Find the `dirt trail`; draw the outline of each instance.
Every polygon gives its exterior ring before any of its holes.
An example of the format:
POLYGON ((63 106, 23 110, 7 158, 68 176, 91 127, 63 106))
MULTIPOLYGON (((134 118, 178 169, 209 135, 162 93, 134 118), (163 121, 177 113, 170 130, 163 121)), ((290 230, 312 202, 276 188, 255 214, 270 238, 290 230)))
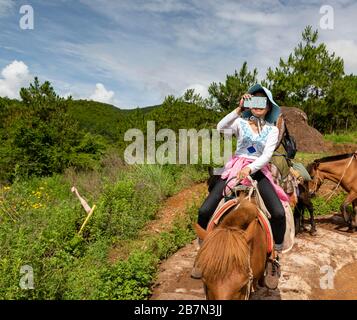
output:
MULTIPOLYGON (((206 183, 199 183, 183 190, 177 194, 167 199, 161 209, 156 213, 156 219, 149 222, 143 230, 141 230, 139 237, 142 239, 149 235, 166 231, 169 231, 172 226, 175 219, 185 213, 189 207, 195 204, 199 205, 203 198, 208 192, 206 183)), ((108 258, 111 263, 115 263, 120 258, 124 258, 129 255, 130 251, 123 251, 123 247, 119 246, 115 246, 109 251, 108 258)))
MULTIPOLYGON (((282 256, 281 262, 282 266, 282 274, 278 289, 273 291, 262 287, 250 297, 254 300, 259 299, 271 300, 282 299, 357 299, 357 241, 357 233, 351 234, 346 232, 340 217, 330 215, 316 219, 318 231, 316 236, 312 236, 308 233, 298 235, 293 248, 290 252, 282 256)), ((190 278, 190 274, 198 248, 197 241, 193 241, 161 264, 158 276, 153 288, 152 300, 200 300, 205 298, 201 281, 190 278)), ((185 197, 178 203, 174 201, 176 207, 166 206, 165 213, 171 212, 170 208, 185 207, 185 202, 190 201, 193 195, 204 194, 205 186, 203 183, 193 194, 185 190, 185 197)))

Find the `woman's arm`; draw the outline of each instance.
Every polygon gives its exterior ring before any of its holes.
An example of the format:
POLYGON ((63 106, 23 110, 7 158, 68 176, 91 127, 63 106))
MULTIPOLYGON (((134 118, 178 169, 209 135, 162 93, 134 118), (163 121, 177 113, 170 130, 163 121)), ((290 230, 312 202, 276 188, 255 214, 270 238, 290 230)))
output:
POLYGON ((278 140, 279 132, 278 128, 274 126, 267 138, 267 141, 263 151, 262 155, 250 164, 248 166, 251 170, 250 174, 254 173, 264 167, 270 161, 277 144, 278 140))
POLYGON ((225 116, 217 125, 217 130, 220 132, 224 132, 222 131, 226 129, 230 129, 234 130, 234 133, 238 134, 238 121, 234 121, 238 118, 239 118, 244 108, 243 109, 244 100, 247 99, 251 98, 253 96, 250 94, 246 93, 241 98, 237 108, 233 111, 225 116))
POLYGON ((234 130, 235 133, 237 133, 238 129, 237 123, 235 123, 235 120, 240 117, 236 110, 235 110, 225 116, 217 125, 217 130, 220 132, 224 132, 222 131, 226 129, 230 129, 234 130))

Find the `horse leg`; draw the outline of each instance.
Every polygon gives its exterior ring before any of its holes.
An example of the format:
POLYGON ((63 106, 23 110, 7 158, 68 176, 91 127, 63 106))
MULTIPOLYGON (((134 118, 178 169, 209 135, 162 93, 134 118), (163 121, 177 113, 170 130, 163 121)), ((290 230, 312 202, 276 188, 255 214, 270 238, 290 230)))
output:
POLYGON ((354 191, 350 191, 345 200, 342 204, 340 208, 342 215, 345 221, 351 226, 351 216, 348 214, 347 209, 348 205, 352 203, 353 201, 357 199, 357 195, 354 191))
POLYGON ((298 203, 294 210, 294 216, 295 232, 295 236, 299 233, 300 233, 301 229, 300 231, 301 212, 299 208, 299 204, 298 203))
POLYGON ((355 199, 352 203, 353 212, 352 217, 352 221, 351 225, 355 228, 355 231, 357 231, 357 199, 355 199))
POLYGON ((309 202, 311 203, 308 206, 307 204, 307 208, 309 212, 310 216, 310 222, 311 226, 310 233, 312 236, 316 235, 317 231, 316 228, 316 224, 314 218, 313 205, 310 200, 309 202))
POLYGON ((307 231, 307 227, 306 229, 305 224, 304 217, 305 207, 303 206, 301 210, 301 225, 300 229, 304 232, 307 231))

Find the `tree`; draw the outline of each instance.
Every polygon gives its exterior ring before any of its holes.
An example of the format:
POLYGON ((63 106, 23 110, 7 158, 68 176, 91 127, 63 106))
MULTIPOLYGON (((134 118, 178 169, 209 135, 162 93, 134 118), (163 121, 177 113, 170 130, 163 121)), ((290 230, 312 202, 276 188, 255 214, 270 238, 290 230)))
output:
POLYGON ((282 105, 301 107, 307 114, 311 124, 317 128, 323 130, 324 124, 321 118, 328 113, 332 105, 326 103, 326 99, 334 84, 334 82, 342 79, 344 75, 344 64, 341 58, 329 53, 324 43, 317 44, 318 36, 318 31, 312 31, 312 26, 307 26, 302 33, 302 40, 285 61, 280 57, 279 66, 273 70, 269 68, 267 74, 267 81, 269 88, 273 91, 275 100, 282 105))
POLYGON ((328 115, 327 113, 325 124, 326 126, 324 131, 332 132, 342 130, 357 130, 357 75, 346 75, 341 79, 335 80, 331 88, 326 97, 326 105, 330 106, 328 115))
POLYGON ((7 117, 6 138, 3 134, 0 148, 5 162, 0 165, 6 169, 6 177, 1 177, 11 181, 17 177, 40 176, 61 172, 70 165, 75 167, 85 168, 92 167, 105 147, 102 139, 95 137, 80 130, 77 122, 73 120, 67 112, 69 102, 71 98, 65 99, 58 96, 49 82, 40 83, 36 77, 28 88, 22 88, 20 94, 22 101, 19 107, 13 108, 8 112, 7 117))
POLYGON ((256 67, 252 72, 248 71, 247 62, 244 62, 238 73, 236 69, 233 75, 227 75, 225 83, 220 83, 218 84, 214 82, 210 85, 208 91, 210 95, 216 102, 215 108, 219 110, 224 111, 232 111, 237 105, 241 96, 253 85, 257 82, 257 75, 258 73, 256 67))

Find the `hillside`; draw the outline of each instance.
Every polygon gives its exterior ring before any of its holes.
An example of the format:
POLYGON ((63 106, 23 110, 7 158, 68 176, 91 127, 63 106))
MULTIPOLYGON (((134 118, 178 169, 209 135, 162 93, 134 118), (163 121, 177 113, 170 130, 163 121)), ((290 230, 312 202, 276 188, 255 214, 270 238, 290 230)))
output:
POLYGON ((155 109, 158 106, 151 106, 142 108, 130 109, 120 109, 112 105, 95 101, 81 100, 73 100, 69 105, 68 112, 74 119, 78 121, 81 128, 94 134, 100 134, 107 138, 112 142, 117 141, 120 135, 120 127, 123 127, 124 119, 136 112, 138 112, 143 115, 155 109))

